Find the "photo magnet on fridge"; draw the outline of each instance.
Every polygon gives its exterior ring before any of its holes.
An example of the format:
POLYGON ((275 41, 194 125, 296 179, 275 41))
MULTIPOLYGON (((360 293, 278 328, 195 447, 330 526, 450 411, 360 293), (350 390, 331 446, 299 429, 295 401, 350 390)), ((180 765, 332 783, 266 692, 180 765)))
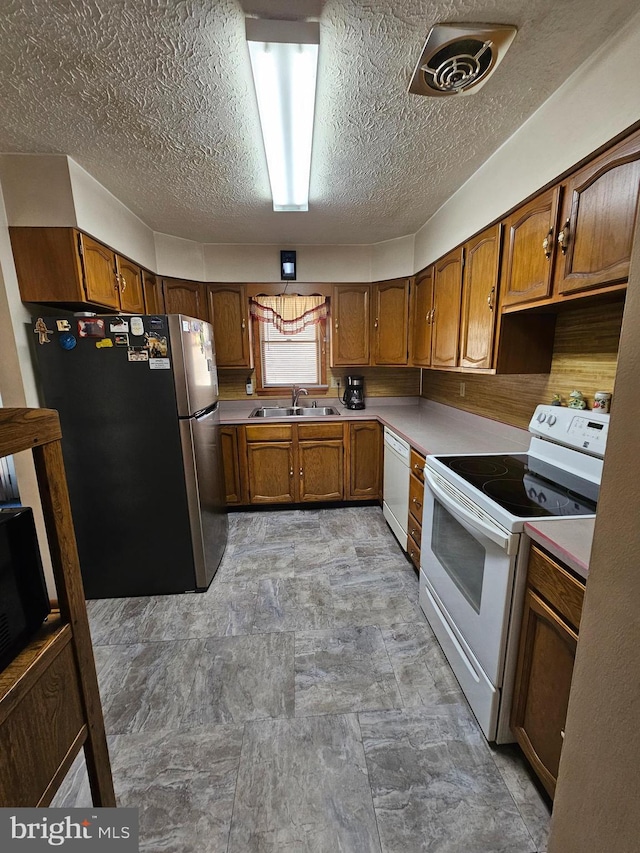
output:
POLYGON ((82 319, 78 320, 78 333, 80 337, 85 338, 89 337, 100 338, 105 338, 105 324, 104 320, 96 318, 91 318, 89 319, 82 319))
POLYGON ((57 330, 60 332, 67 332, 71 330, 71 325, 69 321, 64 319, 62 320, 57 320, 56 322, 57 330))
POLYGON ((129 335, 126 333, 114 334, 114 340, 115 346, 129 346, 129 335))
POLYGON ((127 355, 129 362, 149 362, 149 354, 146 349, 130 348, 127 355))
POLYGON ((116 320, 110 323, 110 332, 129 333, 129 323, 125 320, 116 320))
POLYGON ((157 333, 146 333, 145 336, 146 344, 149 350, 150 358, 163 358, 167 356, 168 347, 167 344, 167 337, 155 334, 157 333))

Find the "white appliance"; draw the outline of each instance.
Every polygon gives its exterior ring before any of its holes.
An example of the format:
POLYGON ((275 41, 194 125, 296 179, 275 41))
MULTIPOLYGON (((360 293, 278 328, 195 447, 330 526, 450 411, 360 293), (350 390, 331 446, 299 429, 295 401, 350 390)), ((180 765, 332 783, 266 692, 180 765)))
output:
POLYGON ((407 529, 409 498, 410 466, 410 445, 385 426, 384 433, 383 509, 383 514, 392 531, 398 540, 403 550, 407 551, 407 529))
POLYGON ((570 517, 593 517, 595 513, 610 415, 550 406, 538 406, 528 428, 532 435, 528 453, 427 456, 425 468, 425 491, 420 580, 420 604, 488 740, 500 743, 513 741, 509 720, 526 574, 527 551, 519 546, 525 521, 544 518, 559 523, 570 517))

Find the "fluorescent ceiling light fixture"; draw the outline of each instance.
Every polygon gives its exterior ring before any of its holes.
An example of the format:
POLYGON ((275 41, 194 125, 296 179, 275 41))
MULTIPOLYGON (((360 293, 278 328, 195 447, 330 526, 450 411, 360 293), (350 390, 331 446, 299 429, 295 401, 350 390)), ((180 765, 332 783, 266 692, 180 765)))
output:
POLYGON ((246 30, 272 195, 274 211, 308 211, 308 204, 319 38, 319 23, 260 19, 246 19, 246 30))

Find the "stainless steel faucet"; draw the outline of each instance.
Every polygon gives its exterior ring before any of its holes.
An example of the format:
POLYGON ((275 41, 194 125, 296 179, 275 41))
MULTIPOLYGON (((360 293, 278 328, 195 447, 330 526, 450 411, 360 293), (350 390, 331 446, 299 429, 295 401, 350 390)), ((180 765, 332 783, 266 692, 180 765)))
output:
POLYGON ((294 384, 292 388, 292 409, 298 406, 299 395, 302 394, 308 395, 308 390, 304 388, 300 388, 300 387, 294 384))

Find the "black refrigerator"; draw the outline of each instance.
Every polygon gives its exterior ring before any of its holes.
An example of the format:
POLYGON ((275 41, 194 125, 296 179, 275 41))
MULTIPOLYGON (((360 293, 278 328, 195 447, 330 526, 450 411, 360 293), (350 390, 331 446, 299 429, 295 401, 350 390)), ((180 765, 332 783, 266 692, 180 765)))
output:
POLYGON ((227 520, 219 437, 218 388, 212 325, 184 315, 115 316, 40 317, 33 321, 33 338, 44 406, 58 410, 62 429, 62 446, 86 598, 103 598, 206 591, 218 567, 227 541, 227 520))

